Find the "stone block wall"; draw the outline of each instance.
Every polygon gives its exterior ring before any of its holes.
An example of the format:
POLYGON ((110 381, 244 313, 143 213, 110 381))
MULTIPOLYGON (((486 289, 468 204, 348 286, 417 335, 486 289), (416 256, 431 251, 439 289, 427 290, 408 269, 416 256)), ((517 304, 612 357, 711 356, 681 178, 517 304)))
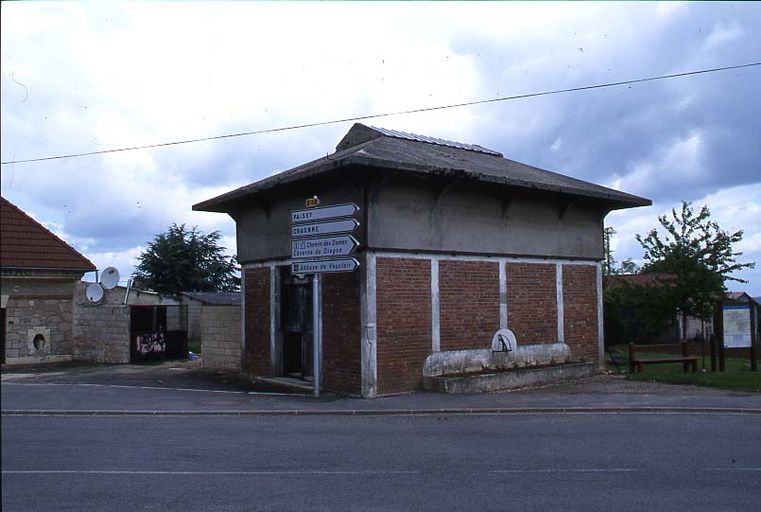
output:
POLYGON ((100 305, 77 304, 73 313, 73 321, 74 359, 101 363, 109 363, 126 364, 130 362, 130 308, 123 305, 104 304, 100 305))
POLYGON ((202 312, 204 307, 200 301, 187 298, 183 301, 187 308, 187 333, 189 341, 202 341, 203 335, 203 325, 202 312))
POLYGON ((72 355, 72 297, 57 297, 23 296, 15 295, 8 299, 6 311, 6 342, 5 355, 8 363, 29 363, 60 359, 70 359, 72 355), (39 343, 37 348, 32 342, 37 334, 44 336, 44 343, 39 343))
POLYGON ((204 305, 200 310, 201 339, 202 347, 201 357, 205 368, 241 371, 241 306, 218 306, 204 305))

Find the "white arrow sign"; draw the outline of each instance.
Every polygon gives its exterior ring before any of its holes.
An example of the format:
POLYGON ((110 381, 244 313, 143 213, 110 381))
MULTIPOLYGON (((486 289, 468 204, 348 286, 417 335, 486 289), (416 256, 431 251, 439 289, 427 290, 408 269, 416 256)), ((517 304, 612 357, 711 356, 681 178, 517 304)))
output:
POLYGON ((355 214, 360 209, 355 203, 345 203, 336 205, 299 210, 291 211, 291 220, 293 224, 298 224, 342 217, 349 217, 355 214))
POLYGON ((345 219, 312 224, 302 224, 291 226, 292 237, 296 238, 300 238, 341 233, 350 232, 359 226, 358 220, 353 219, 345 219))
POLYGON ((338 272, 348 272, 356 270, 359 266, 359 262, 353 258, 347 258, 345 259, 324 260, 312 261, 307 261, 293 262, 291 265, 291 274, 312 274, 338 272))
POLYGON ((292 258, 297 259, 343 256, 350 256, 359 245, 359 243, 352 235, 341 235, 332 237, 309 239, 292 240, 292 258))

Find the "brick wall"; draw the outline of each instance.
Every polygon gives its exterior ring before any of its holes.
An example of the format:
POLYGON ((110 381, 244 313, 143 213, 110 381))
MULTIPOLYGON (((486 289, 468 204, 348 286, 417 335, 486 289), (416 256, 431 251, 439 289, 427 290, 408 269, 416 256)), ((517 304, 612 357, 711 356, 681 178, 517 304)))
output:
POLYGON ((241 370, 241 306, 218 306, 204 305, 200 310, 200 317, 202 348, 201 356, 205 368, 237 370, 241 370))
POLYGON ((378 394, 387 394, 413 391, 420 387, 422 379, 422 364, 431 350, 430 261, 419 259, 387 258, 377 258, 376 263, 377 359, 378 394))
POLYGON ((497 262, 441 260, 439 264, 440 335, 441 351, 486 348, 490 347, 491 339, 500 326, 499 311, 499 267, 497 262))
POLYGON ((250 376, 272 376, 273 372, 271 367, 270 352, 270 268, 245 269, 245 350, 242 370, 250 376))
POLYGON ((323 274, 321 284, 322 288, 323 350, 323 387, 328 390, 357 395, 361 394, 361 353, 360 272, 323 274))
POLYGON ((556 271, 555 264, 506 263, 507 289, 508 327, 514 332, 519 344, 540 343, 552 343, 557 341, 557 306, 556 271))
POLYGON ((588 361, 596 361, 598 357, 597 347, 598 343, 596 282, 596 267, 587 265, 563 265, 563 294, 564 328, 565 341, 570 347, 573 358, 582 358, 588 361))

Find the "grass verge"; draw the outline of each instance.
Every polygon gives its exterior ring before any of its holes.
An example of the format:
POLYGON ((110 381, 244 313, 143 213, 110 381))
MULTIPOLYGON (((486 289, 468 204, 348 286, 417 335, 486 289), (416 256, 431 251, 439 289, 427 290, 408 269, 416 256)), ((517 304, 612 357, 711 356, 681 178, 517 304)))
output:
MULTIPOLYGON (((710 372, 710 359, 706 358, 706 370, 702 370, 702 361, 698 361, 698 371, 694 373, 683 373, 682 363, 649 365, 645 365, 642 373, 635 373, 627 374, 627 379, 637 381, 649 381, 670 384, 695 385, 738 391, 761 392, 761 371, 754 372, 750 370, 750 360, 738 358, 725 358, 725 372, 710 372)), ((612 351, 617 360, 624 369, 628 368, 628 355, 625 348, 620 350, 615 347, 612 351)), ((659 354, 649 354, 648 356, 657 357, 659 354)), ((614 367, 609 360, 609 367, 614 367)))

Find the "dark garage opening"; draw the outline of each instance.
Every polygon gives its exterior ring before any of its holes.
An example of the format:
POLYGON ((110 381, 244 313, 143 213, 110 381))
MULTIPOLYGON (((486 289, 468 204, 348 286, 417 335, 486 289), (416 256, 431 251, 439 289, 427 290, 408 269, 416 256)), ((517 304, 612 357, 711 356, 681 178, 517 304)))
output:
POLYGON ((186 305, 171 305, 169 306, 130 306, 130 363, 135 364, 156 361, 187 359, 188 355, 187 323, 188 318, 186 305))

